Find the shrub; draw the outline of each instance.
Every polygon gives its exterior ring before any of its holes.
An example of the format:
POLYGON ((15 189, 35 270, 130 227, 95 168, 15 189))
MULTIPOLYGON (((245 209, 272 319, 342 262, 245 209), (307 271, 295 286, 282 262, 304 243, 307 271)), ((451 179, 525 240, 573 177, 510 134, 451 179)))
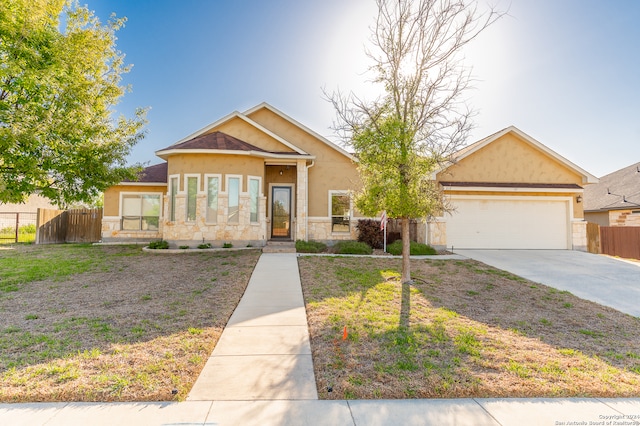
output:
POLYGON ((358 230, 358 242, 366 243, 368 245, 373 248, 379 249, 383 247, 384 238, 384 234, 380 227, 381 222, 376 220, 370 219, 359 219, 356 229, 358 230))
MULTIPOLYGON (((437 251, 432 247, 430 245, 417 243, 411 240, 409 253, 413 256, 423 256, 429 254, 437 254, 437 251)), ((398 240, 387 246, 387 252, 397 256, 398 255, 402 254, 402 240, 398 240)))
POLYGON ((156 240, 158 241, 154 241, 150 242, 148 247, 151 249, 167 249, 169 248, 169 244, 167 241, 161 240, 156 240))
POLYGON ((340 254, 360 254, 365 255, 372 254, 373 250, 368 244, 362 242, 352 241, 340 241, 333 246, 333 252, 340 254))
POLYGON ((295 245, 296 247, 296 251, 300 253, 319 253, 325 251, 327 246, 323 243, 316 241, 309 241, 297 240, 295 245))
POLYGON ((189 249, 189 246, 187 245, 182 245, 178 247, 181 249, 189 249))
MULTIPOLYGON (((431 255, 438 254, 436 250, 427 244, 423 244, 412 241, 410 243, 410 255, 431 255)), ((394 255, 398 255, 402 254, 402 240, 396 240, 391 244, 387 245, 387 252, 394 255)))
POLYGON ((213 246, 209 243, 202 243, 204 244, 199 244, 198 247, 200 249, 208 249, 212 247, 213 246))
POLYGON ((223 248, 232 248, 233 246, 234 245, 230 242, 226 242, 224 243, 223 244, 223 248))

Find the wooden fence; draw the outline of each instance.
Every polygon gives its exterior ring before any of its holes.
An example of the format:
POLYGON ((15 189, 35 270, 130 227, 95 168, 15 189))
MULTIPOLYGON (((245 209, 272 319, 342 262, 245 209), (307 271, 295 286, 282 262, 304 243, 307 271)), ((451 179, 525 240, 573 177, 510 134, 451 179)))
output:
POLYGON ((626 258, 640 259, 640 227, 622 226, 617 226, 613 227, 600 227, 601 253, 626 258))
POLYGON ((600 231, 600 226, 595 223, 587 222, 587 248, 589 253, 597 254, 601 254, 600 231))
POLYGON ((101 238, 102 209, 76 209, 63 211, 59 210, 42 209, 38 209, 36 244, 48 244, 70 242, 98 242, 101 238))
POLYGON ((625 258, 640 259, 640 227, 626 226, 598 226, 597 224, 589 223, 587 225, 588 251, 592 253, 598 253, 625 258))

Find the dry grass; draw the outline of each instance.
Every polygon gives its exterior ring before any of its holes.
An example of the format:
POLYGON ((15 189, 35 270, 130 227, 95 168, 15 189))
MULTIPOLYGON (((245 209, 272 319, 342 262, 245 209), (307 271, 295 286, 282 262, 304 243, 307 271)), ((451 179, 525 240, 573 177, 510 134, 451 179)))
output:
POLYGON ((640 319, 578 298, 570 294, 528 281, 474 261, 437 260, 411 261, 415 284, 402 286, 399 282, 400 261, 396 259, 304 257, 299 262, 310 330, 315 372, 320 397, 327 399, 498 397, 557 397, 564 396, 619 397, 640 396, 640 319), (344 326, 348 330, 348 339, 342 340, 344 326))
POLYGON ((0 262, 6 275, 0 278, 0 401, 119 401, 184 399, 191 388, 243 293, 260 253, 256 250, 196 253, 174 255, 143 253, 139 247, 109 246, 62 246, 24 247, 0 253, 0 262))

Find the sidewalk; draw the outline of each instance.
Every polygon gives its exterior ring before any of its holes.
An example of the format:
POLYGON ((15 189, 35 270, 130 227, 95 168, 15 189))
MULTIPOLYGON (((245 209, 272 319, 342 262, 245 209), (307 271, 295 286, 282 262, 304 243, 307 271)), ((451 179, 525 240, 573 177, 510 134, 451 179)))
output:
POLYGON ((431 425, 550 426, 578 424, 591 425, 640 425, 640 399, 487 399, 369 400, 332 401, 318 400, 314 377, 306 316, 295 254, 262 254, 245 292, 206 365, 185 402, 0 404, 0 425, 72 425, 182 425, 343 425, 347 426, 376 425, 431 425))

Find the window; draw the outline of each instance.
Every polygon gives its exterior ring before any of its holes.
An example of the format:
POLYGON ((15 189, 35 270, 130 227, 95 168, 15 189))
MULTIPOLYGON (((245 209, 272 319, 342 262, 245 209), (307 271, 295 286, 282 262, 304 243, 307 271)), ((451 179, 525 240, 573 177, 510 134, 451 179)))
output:
POLYGON ((206 221, 212 223, 217 222, 218 206, 219 177, 207 177, 207 198, 206 221))
POLYGON ((228 217, 227 221, 230 223, 239 223, 239 204, 240 182, 240 177, 229 177, 227 182, 228 200, 228 217))
POLYGON ((169 221, 175 221, 176 201, 176 197, 178 190, 178 177, 171 177, 170 182, 170 192, 169 221))
POLYGON ((255 223, 259 221, 258 209, 260 180, 258 179, 250 178, 249 181, 250 210, 250 222, 255 223))
POLYGON ((197 203, 198 177, 187 177, 187 204, 186 221, 191 222, 195 222, 196 218, 197 203))
POLYGON ((330 201, 331 223, 331 232, 350 232, 350 198, 347 192, 330 191, 330 201))
POLYGON ((121 230, 136 230, 151 231, 158 230, 160 211, 160 194, 124 194, 122 197, 122 213, 121 230))

